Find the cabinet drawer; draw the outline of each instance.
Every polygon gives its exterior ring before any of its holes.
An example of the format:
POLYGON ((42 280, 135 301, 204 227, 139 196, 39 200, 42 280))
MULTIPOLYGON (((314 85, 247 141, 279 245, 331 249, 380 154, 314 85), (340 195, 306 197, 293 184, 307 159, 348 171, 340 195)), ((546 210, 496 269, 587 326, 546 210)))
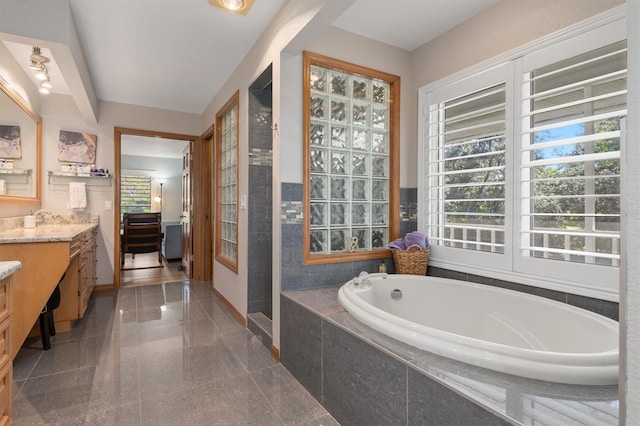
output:
POLYGON ((10 341, 10 318, 0 322, 0 369, 7 362, 12 363, 10 358, 11 354, 10 341))
POLYGON ((70 259, 73 258, 79 254, 82 248, 83 244, 82 236, 79 236, 72 240, 70 244, 70 259))
POLYGON ((10 424, 12 396, 12 363, 9 362, 5 367, 0 370, 0 425, 10 424))
POLYGON ((4 280, 0 281, 0 321, 1 321, 8 317, 10 313, 10 291, 9 278, 4 280))

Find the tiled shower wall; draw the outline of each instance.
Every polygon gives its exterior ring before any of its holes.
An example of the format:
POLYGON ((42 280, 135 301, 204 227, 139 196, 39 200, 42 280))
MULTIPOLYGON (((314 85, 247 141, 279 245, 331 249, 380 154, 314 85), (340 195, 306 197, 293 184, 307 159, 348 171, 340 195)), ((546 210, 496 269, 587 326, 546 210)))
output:
MULTIPOLYGON (((346 282, 362 271, 377 272, 379 261, 366 261, 319 265, 304 266, 302 262, 303 202, 303 184, 283 183, 282 188, 281 222, 282 226, 282 281, 281 290, 286 291, 340 284, 346 282)), ((427 275, 456 279, 501 287, 536 295, 563 302, 595 312, 618 321, 618 303, 535 287, 429 266, 427 275)), ((400 236, 417 229, 417 188, 400 188, 400 236)), ((386 259, 387 271, 394 272, 393 263, 391 259, 386 259)))
MULTIPOLYGON (((340 284, 351 279, 362 271, 377 272, 380 260, 373 260, 303 266, 303 184, 283 183, 282 188, 281 222, 282 230, 282 255, 281 290, 286 291, 340 284)), ((417 209, 415 188, 401 189, 400 196, 401 200, 400 215, 401 219, 400 230, 401 234, 415 230, 417 226, 416 215, 417 209)), ((389 271, 392 271, 392 260, 387 258, 385 262, 389 271)))
POLYGON ((253 90, 249 90, 249 148, 248 231, 248 313, 262 312, 271 319, 272 295, 272 184, 272 97, 271 90, 253 90))

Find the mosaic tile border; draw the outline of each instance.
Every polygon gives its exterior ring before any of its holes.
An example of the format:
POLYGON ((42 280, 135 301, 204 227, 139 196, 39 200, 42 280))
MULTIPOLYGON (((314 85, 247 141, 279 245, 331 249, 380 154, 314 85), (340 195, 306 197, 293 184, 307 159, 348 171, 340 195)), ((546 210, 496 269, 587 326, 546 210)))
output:
POLYGON ((251 148, 249 155, 249 165, 260 166, 272 166, 273 162, 273 151, 269 149, 251 148))
POLYGON ((281 224, 303 224, 303 201, 281 201, 281 224))

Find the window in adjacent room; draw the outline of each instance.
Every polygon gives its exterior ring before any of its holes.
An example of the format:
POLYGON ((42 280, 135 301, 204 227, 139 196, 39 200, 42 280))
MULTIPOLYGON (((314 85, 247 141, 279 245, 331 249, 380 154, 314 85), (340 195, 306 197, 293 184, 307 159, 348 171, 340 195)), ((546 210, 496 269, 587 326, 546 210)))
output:
POLYGON ((396 76, 306 52, 304 56, 304 126, 305 132, 304 149, 304 208, 304 262, 308 264, 386 257, 390 238, 395 238, 398 231, 398 172, 400 79, 396 76))
POLYGON ((216 134, 216 175, 217 189, 216 202, 217 206, 216 213, 216 260, 236 272, 238 271, 238 215, 237 211, 238 187, 238 124, 239 95, 237 91, 216 115, 216 126, 218 130, 216 134))
POLYGON ((126 213, 146 213, 151 212, 152 202, 152 176, 128 175, 121 175, 121 200, 120 204, 121 208, 121 218, 126 213))

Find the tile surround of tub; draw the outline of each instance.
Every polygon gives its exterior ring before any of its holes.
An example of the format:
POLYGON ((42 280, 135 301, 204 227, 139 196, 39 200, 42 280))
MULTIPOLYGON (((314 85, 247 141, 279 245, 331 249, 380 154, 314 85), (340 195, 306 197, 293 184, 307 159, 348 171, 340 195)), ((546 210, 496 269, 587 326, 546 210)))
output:
MULTIPOLYGON (((303 185, 295 183, 282 183, 281 224, 281 290, 286 291, 327 286, 346 282, 363 271, 372 272, 378 272, 380 260, 372 260, 304 266, 303 261, 303 185)), ((409 188, 400 190, 402 205, 415 210, 416 206, 416 188, 409 188)), ((401 220, 400 228, 406 233, 416 229, 415 212, 404 214, 407 220, 401 220)), ((393 272, 393 263, 390 258, 384 260, 389 272, 393 272)))
POLYGON ((546 289, 507 281, 454 271, 436 267, 429 266, 427 272, 427 276, 432 276, 459 280, 494 286, 526 293, 565 303, 588 310, 589 310, 617 321, 619 320, 619 303, 570 294, 564 292, 546 289))
MULTIPOLYGON (((328 322, 322 322, 322 404, 338 422, 347 425, 372 425, 376 424, 393 425, 407 425, 407 394, 406 375, 407 367, 395 359, 379 351, 371 351, 367 343, 355 338, 340 328, 328 322)), ((420 422, 411 424, 428 424, 420 422)))
POLYGON ((281 315, 283 319, 281 335, 281 362, 329 412, 339 423, 353 425, 388 424, 398 425, 441 424, 461 425, 468 424, 470 418, 479 418, 489 425, 509 424, 491 410, 479 406, 460 394, 425 376, 420 377, 412 374, 413 366, 409 363, 414 357, 419 358, 422 352, 385 336, 375 339, 374 335, 378 333, 350 317, 337 303, 336 295, 337 289, 325 288, 291 292, 281 294, 281 315), (452 422, 459 417, 450 407, 464 407, 464 412, 474 414, 463 422, 452 422), (439 421, 435 423, 429 421, 435 418, 439 421), (436 391, 440 387, 444 388, 442 392, 436 391), (418 395, 410 395, 413 390, 418 395))
POLYGON ((322 402, 322 344, 321 340, 322 334, 322 319, 297 303, 285 297, 281 297, 280 361, 287 369, 309 392, 317 400, 322 402))
MULTIPOLYGON (((467 425, 472 418, 475 424, 501 425, 526 423, 524 417, 545 419, 554 424, 573 424, 584 416, 596 417, 605 425, 617 425, 617 386, 577 386, 543 382, 492 371, 439 356, 413 347, 382 334, 361 323, 345 311, 337 302, 338 286, 281 293, 281 314, 283 319, 288 318, 287 339, 281 341, 281 353, 289 353, 289 357, 281 358, 283 363, 299 381, 304 382, 295 374, 303 370, 306 383, 315 383, 322 390, 321 398, 311 392, 331 412, 339 402, 327 396, 327 374, 322 369, 336 361, 327 360, 327 356, 347 356, 345 363, 355 362, 368 363, 367 357, 372 356, 380 364, 379 354, 369 354, 377 352, 406 366, 405 378, 407 382, 407 420, 398 424, 438 424, 467 425), (329 348, 324 340, 336 329, 340 330, 340 338, 331 340, 335 350, 329 348), (316 368, 310 369, 302 365, 308 356, 316 368), (289 361, 297 364, 295 369, 288 368, 289 361), (322 335, 321 343, 316 341, 319 331, 322 335), (319 356, 319 344, 322 349, 322 357, 319 356), (316 343, 309 348, 311 340, 316 343)), ((346 407, 338 406, 333 415, 339 421, 350 425, 352 419, 367 417, 367 412, 359 413, 360 407, 349 400, 346 407)), ((343 393, 363 388, 355 385, 363 378, 357 377, 352 381, 342 382, 347 388, 343 393)), ((369 396, 375 401, 387 398, 387 394, 369 396)), ((329 377, 329 383, 334 386, 333 378, 329 377)))

